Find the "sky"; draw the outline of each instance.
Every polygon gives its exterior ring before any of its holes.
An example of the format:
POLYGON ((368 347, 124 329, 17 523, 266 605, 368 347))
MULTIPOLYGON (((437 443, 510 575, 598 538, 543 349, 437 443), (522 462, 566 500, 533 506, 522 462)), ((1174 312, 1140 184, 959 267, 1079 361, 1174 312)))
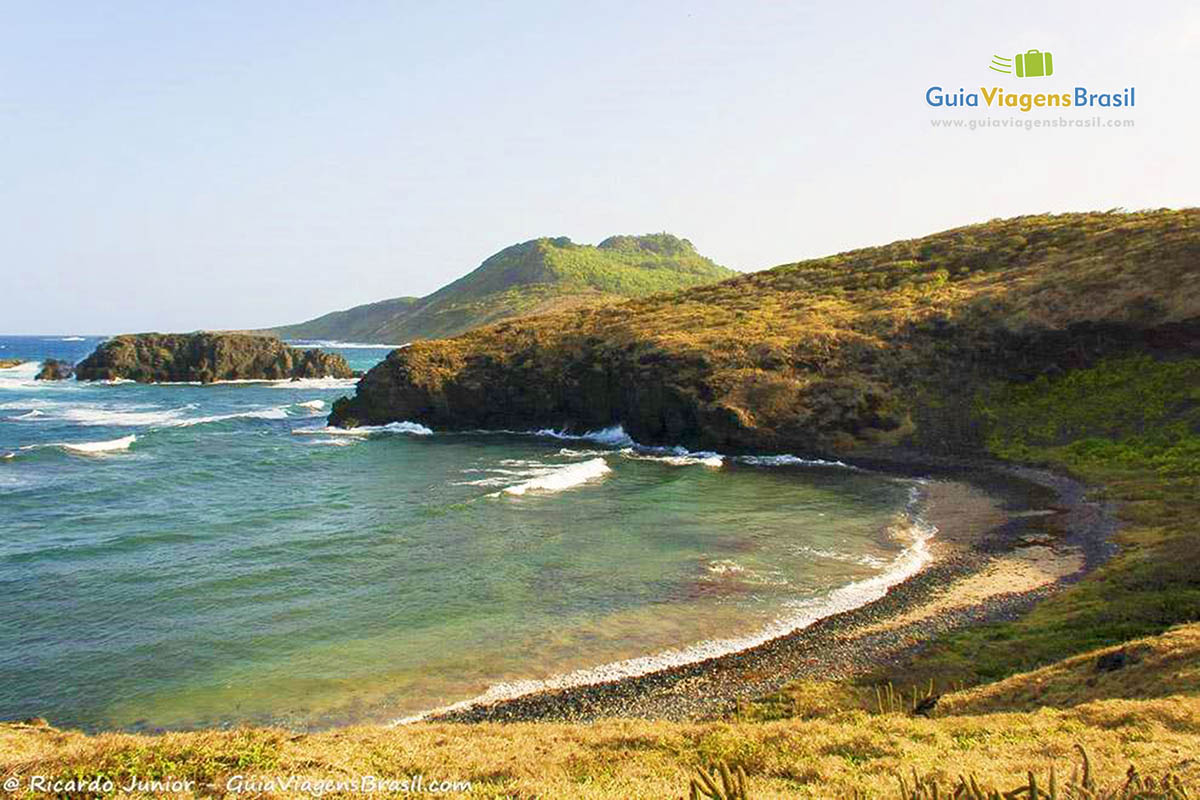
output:
MULTIPOLYGON (((670 231, 721 264, 748 271, 1019 213, 1200 206, 1200 110, 1200 5, 1193 2, 894 3, 820 2, 393 2, 0 2, 0 277, 3 333, 112 333, 272 326, 391 296, 428 294, 507 245, 545 235, 595 243, 611 234, 670 231), (1133 120, 1123 128, 933 128, 933 119, 1052 119, 1059 112, 932 108, 925 100, 930 86, 971 91, 995 85, 1012 92, 1137 91, 1133 109, 1097 109, 1103 120, 1133 120), (988 71, 992 55, 1051 51, 1054 75, 1021 79, 988 71)), ((1097 115, 1071 108, 1072 119, 1097 115)))

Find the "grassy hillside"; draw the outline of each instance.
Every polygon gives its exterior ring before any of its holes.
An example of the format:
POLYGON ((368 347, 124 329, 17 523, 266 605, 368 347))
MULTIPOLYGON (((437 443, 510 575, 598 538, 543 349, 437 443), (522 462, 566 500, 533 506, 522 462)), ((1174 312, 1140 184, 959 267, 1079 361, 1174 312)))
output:
POLYGON ((360 384, 358 395, 333 415, 342 424, 412 419, 445 428, 559 426, 587 429, 621 423, 638 441, 689 445, 707 449, 836 453, 905 444, 927 451, 960 451, 983 447, 985 418, 978 413, 979 395, 1007 381, 1027 381, 1089 364, 1108 354, 1183 347, 1200 324, 1200 211, 1194 210, 1033 216, 1002 220, 780 267, 673 294, 501 323, 448 341, 426 342, 393 354, 360 384), (504 387, 505 404, 492 402, 497 387, 504 387))
POLYGON ((974 683, 1006 677, 1079 652, 1200 619, 1200 532, 1194 522, 1200 510, 1200 209, 1018 217, 781 267, 666 296, 506 323, 394 352, 361 381, 355 398, 336 403, 331 422, 346 425, 408 419, 443 428, 599 428, 620 423, 638 441, 726 451, 782 452, 870 459, 988 456, 1016 463, 1048 464, 1077 474, 1124 502, 1120 554, 1107 566, 1018 622, 969 630, 929 650, 912 674, 974 683))
POLYGON ((698 254, 689 241, 663 233, 640 236, 614 236, 596 246, 576 244, 564 237, 536 239, 504 249, 483 262, 477 269, 424 298, 396 298, 332 313, 304 323, 272 329, 275 334, 287 338, 313 338, 394 343, 449 336, 502 319, 681 289, 726 278, 735 273, 698 254))
POLYGON ((393 354, 362 381, 356 399, 338 404, 332 421, 347 424, 409 418, 447 427, 624 424, 638 439, 757 451, 831 452, 853 459, 989 458, 1071 472, 1116 506, 1122 522, 1113 559, 1016 620, 966 629, 857 680, 795 683, 714 723, 610 720, 588 725, 537 723, 356 728, 301 736, 272 728, 140 736, 62 732, 35 725, 0 726, 0 776, 186 776, 223 786, 230 775, 296 775, 335 780, 363 774, 435 777, 472 782, 465 796, 495 798, 686 798, 694 772, 724 762, 747 773, 747 798, 916 798, 1001 795, 953 793, 962 775, 1014 797, 1194 798, 1200 785, 1200 341, 1200 210, 1167 211, 1020 217, 796 264, 670 295, 501 323, 451 340, 419 343, 393 354), (933 685, 942 698, 928 719, 880 698, 889 682, 905 694, 933 685), (941 788, 913 790, 915 779, 941 788), (1087 779, 1078 745, 1089 755, 1087 779))

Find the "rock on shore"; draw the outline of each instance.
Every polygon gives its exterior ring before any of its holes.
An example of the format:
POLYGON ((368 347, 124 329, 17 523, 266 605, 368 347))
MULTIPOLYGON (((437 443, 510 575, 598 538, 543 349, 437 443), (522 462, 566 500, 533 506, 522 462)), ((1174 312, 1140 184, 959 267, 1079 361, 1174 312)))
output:
POLYGON ((40 380, 53 381, 69 379, 74 373, 74 366, 67 362, 54 359, 46 359, 42 364, 41 368, 34 380, 40 380))
POLYGON ((912 449, 925 453, 970 454, 984 446, 989 419, 982 409, 997 387, 1058 376, 1130 353, 1170 359, 1200 351, 1196 257, 1200 243, 1200 208, 1192 210, 1018 217, 788 265, 673 294, 507 321, 447 340, 419 341, 393 352, 360 381, 355 396, 334 404, 329 424, 346 427, 408 420, 444 430, 556 428, 578 433, 620 424, 637 442, 725 452, 787 452, 837 458, 912 449))
POLYGON ((225 380, 280 380, 306 378, 351 378, 355 375, 342 356, 314 349, 302 350, 288 346, 277 338, 257 335, 199 332, 187 334, 167 334, 151 333, 119 335, 103 343, 75 369, 79 380, 103 380, 130 379, 141 382, 209 382, 225 380))

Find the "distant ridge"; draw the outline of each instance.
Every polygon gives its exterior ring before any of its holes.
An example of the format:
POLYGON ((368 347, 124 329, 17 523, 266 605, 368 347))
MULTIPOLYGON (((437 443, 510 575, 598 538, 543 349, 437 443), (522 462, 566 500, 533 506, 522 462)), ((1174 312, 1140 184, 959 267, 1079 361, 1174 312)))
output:
POLYGON ((400 344, 419 339, 441 338, 504 319, 687 288, 717 281, 738 274, 698 254, 691 242, 666 233, 637 236, 611 236, 597 245, 576 244, 566 237, 540 238, 507 247, 485 260, 477 269, 425 297, 398 297, 330 313, 308 321, 261 331, 290 339, 319 339, 400 344))

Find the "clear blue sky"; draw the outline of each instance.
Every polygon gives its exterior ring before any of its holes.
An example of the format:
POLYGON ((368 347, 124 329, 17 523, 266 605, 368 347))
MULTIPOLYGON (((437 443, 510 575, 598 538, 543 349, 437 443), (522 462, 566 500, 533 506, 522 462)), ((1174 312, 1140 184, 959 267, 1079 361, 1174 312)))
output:
POLYGON ((302 320, 326 311, 392 296, 426 294, 504 246, 545 234, 592 242, 614 233, 674 231, 726 266, 749 270, 1001 216, 1048 211, 1200 204, 1199 112, 1200 8, 1194 2, 966 3, 743 2, 545 3, 117 2, 0 3, 0 258, 3 264, 3 332, 70 333, 264 326, 302 320), (926 88, 1034 87, 987 71, 991 54, 1052 50, 1057 72, 1039 90, 1137 88, 1137 107, 1128 113, 1136 128, 1084 131, 932 130, 926 88))

